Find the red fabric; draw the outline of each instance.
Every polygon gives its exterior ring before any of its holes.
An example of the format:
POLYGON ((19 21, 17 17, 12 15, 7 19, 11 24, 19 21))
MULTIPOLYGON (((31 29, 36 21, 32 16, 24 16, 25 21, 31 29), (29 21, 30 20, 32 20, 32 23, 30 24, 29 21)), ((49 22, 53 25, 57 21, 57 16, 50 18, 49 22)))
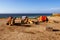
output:
POLYGON ((46 20, 46 16, 42 16, 42 21, 45 21, 46 20))

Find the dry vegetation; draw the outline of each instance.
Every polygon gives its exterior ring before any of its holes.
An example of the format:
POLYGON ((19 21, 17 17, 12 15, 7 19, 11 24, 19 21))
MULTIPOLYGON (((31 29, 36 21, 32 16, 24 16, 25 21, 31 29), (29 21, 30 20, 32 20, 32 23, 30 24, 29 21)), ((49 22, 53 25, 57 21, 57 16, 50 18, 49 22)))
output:
POLYGON ((60 13, 56 13, 54 14, 52 15, 54 16, 60 16, 60 13))

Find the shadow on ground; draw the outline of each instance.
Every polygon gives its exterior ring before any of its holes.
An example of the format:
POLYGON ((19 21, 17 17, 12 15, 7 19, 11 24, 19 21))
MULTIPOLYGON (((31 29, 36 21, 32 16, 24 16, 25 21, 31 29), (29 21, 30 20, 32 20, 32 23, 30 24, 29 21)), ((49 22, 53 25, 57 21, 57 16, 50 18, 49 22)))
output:
POLYGON ((30 27, 32 26, 30 24, 26 24, 16 23, 13 25, 17 26, 21 26, 30 27))
POLYGON ((55 32, 60 31, 59 29, 53 29, 54 30, 51 30, 55 32))

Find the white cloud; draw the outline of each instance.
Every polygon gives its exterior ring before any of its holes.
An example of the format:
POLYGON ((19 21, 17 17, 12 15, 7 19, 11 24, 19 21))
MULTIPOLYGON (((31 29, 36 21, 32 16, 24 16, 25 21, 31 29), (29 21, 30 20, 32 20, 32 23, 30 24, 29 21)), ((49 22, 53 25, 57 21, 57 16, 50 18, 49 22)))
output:
POLYGON ((60 8, 52 8, 49 10, 60 10, 60 8))

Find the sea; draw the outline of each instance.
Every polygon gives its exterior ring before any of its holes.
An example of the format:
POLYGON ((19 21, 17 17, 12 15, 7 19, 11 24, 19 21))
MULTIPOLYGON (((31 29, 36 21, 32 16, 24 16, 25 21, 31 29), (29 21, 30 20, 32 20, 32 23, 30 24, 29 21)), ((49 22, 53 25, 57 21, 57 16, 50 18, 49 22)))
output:
POLYGON ((30 18, 34 18, 40 16, 51 16, 53 14, 51 13, 9 13, 1 14, 0 12, 0 18, 6 18, 10 16, 14 17, 18 17, 27 16, 30 18))

